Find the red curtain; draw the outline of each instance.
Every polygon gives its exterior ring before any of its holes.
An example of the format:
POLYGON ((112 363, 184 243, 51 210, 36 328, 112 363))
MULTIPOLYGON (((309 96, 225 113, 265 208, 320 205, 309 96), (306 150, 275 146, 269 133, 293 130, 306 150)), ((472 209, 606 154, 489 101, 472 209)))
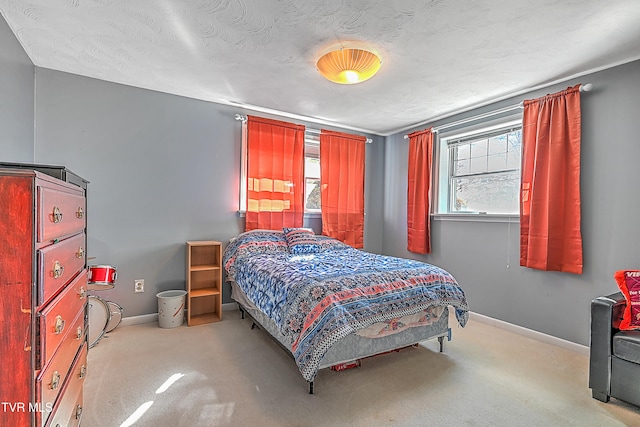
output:
POLYGON ((284 227, 299 227, 303 226, 304 204, 304 126, 258 117, 248 116, 247 127, 247 197, 246 230, 259 229, 280 230, 284 227))
POLYGON ((580 166, 581 117, 579 85, 564 91, 524 102, 523 125, 523 148, 520 208, 521 238, 520 265, 541 270, 560 271, 581 274, 583 267, 581 227, 580 166))
POLYGON ((407 205, 407 249, 413 253, 427 254, 431 252, 430 241, 430 195, 433 143, 432 128, 409 134, 408 184, 407 205))
POLYGON ((355 248, 364 248, 364 188, 365 166, 365 137, 330 131, 322 130, 320 137, 321 198, 322 220, 323 234, 337 239, 355 248))

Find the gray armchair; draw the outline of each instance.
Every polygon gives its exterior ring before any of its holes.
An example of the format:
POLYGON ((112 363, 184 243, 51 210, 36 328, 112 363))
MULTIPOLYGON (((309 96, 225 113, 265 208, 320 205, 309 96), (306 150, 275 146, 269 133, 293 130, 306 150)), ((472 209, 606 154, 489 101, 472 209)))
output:
POLYGON ((591 334, 589 382, 593 398, 606 402, 612 397, 640 406, 640 330, 628 331, 622 331, 618 329, 626 303, 623 294, 619 292, 609 295, 596 298, 591 302, 591 334))

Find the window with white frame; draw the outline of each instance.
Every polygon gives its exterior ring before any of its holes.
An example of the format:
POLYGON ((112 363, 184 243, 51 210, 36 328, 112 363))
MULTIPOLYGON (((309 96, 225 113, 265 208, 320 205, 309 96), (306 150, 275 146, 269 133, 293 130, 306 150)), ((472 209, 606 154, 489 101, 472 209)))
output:
POLYGON ((521 150, 522 134, 521 119, 512 117, 506 119, 445 133, 438 136, 439 160, 437 213, 519 214, 519 197, 521 162, 521 150))
POLYGON ((305 212, 321 212, 320 177, 320 158, 319 154, 320 141, 318 135, 305 133, 305 168, 304 172, 305 178, 305 212))

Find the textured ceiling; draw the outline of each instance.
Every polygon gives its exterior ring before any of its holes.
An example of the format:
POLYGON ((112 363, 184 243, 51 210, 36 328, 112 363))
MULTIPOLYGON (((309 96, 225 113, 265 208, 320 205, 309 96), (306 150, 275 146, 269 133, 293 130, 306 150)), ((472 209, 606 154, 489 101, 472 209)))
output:
POLYGON ((36 66, 208 101, 248 107, 260 111, 289 113, 291 117, 384 135, 404 130, 417 124, 590 71, 640 58, 640 0, 231 0, 0 0, 0 11, 36 66), (324 80, 314 67, 318 56, 329 48, 341 45, 367 45, 382 56, 383 64, 378 75, 358 85, 340 85, 324 80))

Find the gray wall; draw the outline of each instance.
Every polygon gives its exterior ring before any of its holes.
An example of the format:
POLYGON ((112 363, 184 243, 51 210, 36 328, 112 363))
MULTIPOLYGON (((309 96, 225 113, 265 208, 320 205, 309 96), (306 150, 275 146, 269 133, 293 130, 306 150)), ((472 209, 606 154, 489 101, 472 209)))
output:
POLYGON ((439 265, 452 273, 465 289, 472 311, 584 345, 589 345, 590 301, 597 296, 618 291, 613 276, 616 270, 640 268, 640 142, 638 120, 640 116, 640 60, 599 72, 460 115, 432 124, 437 125, 486 112, 565 89, 579 83, 593 83, 594 91, 581 94, 582 127, 581 172, 582 222, 584 273, 580 275, 533 270, 519 266, 519 223, 497 222, 432 220, 432 254, 422 256, 406 251, 406 203, 408 143, 402 135, 431 125, 422 126, 387 138, 385 158, 385 196, 383 253, 417 259, 439 265))
MULTIPOLYGON (((185 289, 185 240, 220 240, 226 245, 229 239, 243 230, 243 219, 238 216, 241 133, 241 122, 235 120, 235 113, 248 113, 235 108, 97 80, 37 67, 36 80, 38 89, 36 99, 36 163, 63 164, 89 181, 88 217, 89 231, 88 256, 95 257, 90 263, 117 266, 118 276, 114 290, 101 291, 100 296, 123 305, 125 317, 157 312, 156 293, 168 289, 185 289), (133 280, 145 279, 145 294, 133 294, 133 280)), ((367 145, 367 230, 374 230, 382 217, 382 201, 375 196, 382 193, 382 178, 372 172, 383 167, 384 143, 382 137, 375 137, 375 142, 367 145)), ((369 232, 365 244, 370 251, 382 250, 381 235, 369 232)), ((230 289, 225 284, 223 302, 230 302, 230 289)), ((318 221, 310 223, 318 230, 318 221)), ((319 126, 307 123, 312 129, 319 126)))
POLYGON ((0 17, 0 162, 32 162, 34 157, 34 65, 26 54, 4 19, 0 17))

